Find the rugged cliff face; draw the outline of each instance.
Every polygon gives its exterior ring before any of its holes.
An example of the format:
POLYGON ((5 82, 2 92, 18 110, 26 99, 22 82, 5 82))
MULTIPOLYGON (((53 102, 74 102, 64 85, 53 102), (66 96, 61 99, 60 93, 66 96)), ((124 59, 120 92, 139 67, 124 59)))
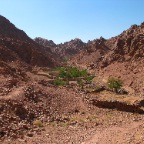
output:
POLYGON ((112 38, 109 40, 107 41, 113 41, 113 44, 111 46, 113 49, 112 53, 108 54, 110 55, 108 56, 112 58, 108 61, 110 62, 117 61, 124 61, 122 62, 140 59, 143 59, 144 47, 144 24, 143 22, 140 26, 136 25, 131 26, 130 28, 119 35, 119 36, 112 38))
POLYGON ((8 20, 2 16, 0 16, 0 57, 1 61, 6 62, 10 62, 8 63, 19 61, 19 62, 29 64, 29 65, 54 67, 57 63, 54 59, 54 58, 50 49, 45 50, 45 48, 41 46, 36 43, 26 35, 23 31, 18 29, 8 20))
POLYGON ((122 78, 127 86, 133 89, 136 93, 141 92, 139 93, 143 93, 144 89, 143 90, 144 73, 143 75, 144 59, 144 23, 143 23, 139 26, 135 25, 131 26, 131 28, 123 32, 123 33, 116 37, 109 40, 110 41, 114 41, 113 45, 110 47, 114 48, 107 54, 105 56, 101 63, 102 70, 101 72, 105 74, 102 74, 107 76, 110 75, 115 75, 122 78))
POLYGON ((92 41, 90 41, 87 45, 86 50, 84 50, 74 58, 70 62, 78 66, 86 68, 94 72, 105 82, 109 76, 115 76, 121 78, 130 91, 138 93, 139 92, 143 92, 143 86, 144 76, 143 72, 144 62, 144 23, 140 24, 142 25, 134 25, 132 26, 127 30, 123 32, 119 35, 110 39, 106 40, 102 38, 92 41))

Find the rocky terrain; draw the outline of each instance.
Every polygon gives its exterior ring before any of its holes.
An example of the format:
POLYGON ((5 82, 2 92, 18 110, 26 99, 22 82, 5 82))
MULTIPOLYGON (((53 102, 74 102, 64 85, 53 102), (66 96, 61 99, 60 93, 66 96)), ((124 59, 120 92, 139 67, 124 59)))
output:
POLYGON ((67 42, 59 44, 56 45, 53 41, 44 39, 45 38, 35 38, 34 41, 35 41, 41 45, 47 47, 51 47, 51 50, 56 54, 63 60, 67 61, 68 60, 72 57, 79 53, 81 52, 79 51, 86 49, 86 43, 85 43, 81 40, 77 38, 67 42))
POLYGON ((69 144, 106 144, 122 144, 137 143, 142 144, 144 140, 143 128, 144 114, 143 79, 143 61, 144 33, 144 22, 139 26, 135 25, 118 36, 112 38, 107 40, 102 37, 85 43, 79 39, 75 39, 65 43, 57 45, 52 41, 41 38, 37 38, 33 40, 26 35, 23 31, 18 29, 4 17, 0 15, 0 143, 5 144, 69 144), (111 75, 122 80, 123 84, 118 90, 109 87, 108 79, 111 75))
POLYGON ((79 53, 81 50, 85 49, 85 43, 81 40, 77 38, 68 42, 66 42, 63 44, 59 44, 57 47, 56 51, 59 55, 60 53, 60 56, 66 58, 67 60, 79 53))
MULTIPOLYGON (((75 39, 65 43, 57 45, 53 44, 54 53, 55 53, 60 56, 63 60, 68 62, 70 64, 83 68, 87 69, 96 75, 98 75, 101 81, 105 84, 105 81, 107 81, 108 77, 112 75, 120 78, 123 80, 127 90, 132 93, 139 93, 140 96, 143 92, 143 63, 144 59, 143 58, 144 36, 144 25, 143 23, 140 25, 132 25, 129 29, 124 31, 119 35, 115 37, 113 37, 109 39, 105 39, 102 37, 99 39, 92 40, 87 43, 82 42, 80 39, 75 39)), ((50 47, 50 44, 46 45, 50 47)))
POLYGON ((55 48, 56 46, 56 44, 51 40, 44 39, 44 38, 37 37, 33 40, 36 42, 40 45, 44 46, 45 47, 55 48))
POLYGON ((124 82, 126 87, 129 92, 139 94, 139 95, 143 94, 143 65, 144 57, 143 59, 144 37, 144 23, 140 24, 142 25, 134 25, 132 26, 127 30, 123 32, 119 35, 110 39, 106 40, 102 38, 92 41, 87 44, 88 45, 87 49, 83 51, 72 59, 71 62, 72 63, 78 66, 86 68, 100 77, 101 81, 106 82, 109 76, 113 76, 121 78, 124 82))
POLYGON ((0 35, 0 51, 1 51, 0 55, 1 61, 5 62, 9 62, 9 63, 18 61, 24 63, 35 66, 44 66, 53 67, 57 64, 56 59, 52 53, 50 49, 45 50, 45 48, 41 46, 36 43, 26 35, 23 31, 18 29, 5 18, 1 16, 0 17, 0 28, 1 26, 0 35))

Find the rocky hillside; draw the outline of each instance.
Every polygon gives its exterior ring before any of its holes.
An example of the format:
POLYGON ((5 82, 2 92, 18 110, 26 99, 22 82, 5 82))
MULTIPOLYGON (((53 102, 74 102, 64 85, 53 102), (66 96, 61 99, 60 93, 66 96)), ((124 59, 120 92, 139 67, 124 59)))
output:
POLYGON ((59 44, 56 45, 52 40, 48 40, 43 38, 38 37, 34 39, 34 41, 43 46, 48 48, 49 46, 51 49, 51 51, 58 55, 62 60, 67 60, 73 56, 74 56, 79 53, 80 53, 80 51, 85 49, 86 47, 86 43, 85 43, 81 40, 77 38, 73 40, 63 43, 59 44))
POLYGON ((66 57, 64 58, 68 59, 77 54, 82 50, 85 49, 85 45, 86 45, 83 41, 77 38, 68 42, 66 42, 63 44, 61 44, 57 45, 57 47, 56 52, 62 57, 66 57))
POLYGON ((112 51, 108 53, 103 60, 104 66, 108 65, 113 62, 117 61, 118 62, 127 62, 141 60, 143 59, 144 45, 144 24, 143 22, 140 26, 136 25, 132 25, 129 29, 123 32, 119 35, 108 40, 106 41, 110 44, 109 47, 111 50, 112 51))
POLYGON ((8 63, 14 62, 25 63, 29 65, 54 67, 57 63, 53 56, 51 51, 50 49, 46 49, 43 47, 39 45, 29 38, 23 31, 18 29, 8 20, 2 16, 0 16, 0 60, 4 62, 10 62, 8 63))
POLYGON ((79 65, 84 68, 98 68, 98 64, 104 56, 104 55, 110 51, 110 48, 107 43, 107 40, 102 37, 100 39, 96 39, 92 41, 89 41, 85 46, 83 50, 81 50, 81 52, 71 59, 71 63, 75 64, 75 65, 79 66, 79 65))
POLYGON ((56 45, 52 40, 48 40, 40 37, 37 37, 33 40, 36 42, 41 45, 45 47, 56 47, 56 45))
POLYGON ((140 24, 142 25, 135 25, 131 26, 128 30, 124 31, 119 35, 110 39, 106 40, 102 38, 92 41, 87 44, 87 48, 70 61, 72 62, 70 63, 76 64, 75 65, 87 68, 98 75, 105 82, 106 82, 108 77, 111 76, 115 76, 121 78, 124 82, 128 90, 133 93, 140 93, 140 94, 144 91, 143 86, 144 76, 143 72, 144 62, 144 23, 140 24))
POLYGON ((0 35, 1 37, 5 37, 14 38, 12 39, 16 38, 14 39, 25 40, 30 40, 30 39, 23 30, 17 29, 9 20, 4 17, 0 15, 0 35))

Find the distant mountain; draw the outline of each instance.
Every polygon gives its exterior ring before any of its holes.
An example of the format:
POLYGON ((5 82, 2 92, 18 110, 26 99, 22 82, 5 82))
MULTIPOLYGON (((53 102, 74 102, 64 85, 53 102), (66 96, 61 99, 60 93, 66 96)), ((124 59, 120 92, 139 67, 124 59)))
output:
POLYGON ((63 43, 56 45, 52 40, 48 40, 43 38, 38 37, 34 39, 34 41, 41 45, 45 47, 50 47, 53 52, 58 55, 61 59, 66 59, 64 58, 68 59, 79 53, 81 50, 85 49, 86 43, 82 42, 83 41, 77 38, 73 40, 66 42, 62 44, 63 43))
POLYGON ((66 42, 62 44, 57 45, 57 47, 56 51, 60 56, 60 57, 69 59, 70 58, 74 56, 80 52, 81 50, 85 49, 85 43, 81 40, 77 38, 68 42, 66 42))
POLYGON ((52 40, 48 40, 40 37, 37 37, 33 40, 36 42, 41 45, 45 47, 56 47, 56 45, 52 40))

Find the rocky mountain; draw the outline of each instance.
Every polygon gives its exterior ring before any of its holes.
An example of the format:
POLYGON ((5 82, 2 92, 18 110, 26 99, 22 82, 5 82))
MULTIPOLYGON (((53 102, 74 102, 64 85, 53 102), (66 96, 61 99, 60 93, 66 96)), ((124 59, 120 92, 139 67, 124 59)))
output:
POLYGON ((77 38, 75 39, 74 39, 68 42, 66 42, 62 44, 57 45, 57 47, 56 52, 63 58, 69 59, 70 58, 74 56, 80 52, 81 50, 85 49, 85 45, 86 45, 83 41, 77 38))
POLYGON ((51 48, 56 47, 56 45, 52 40, 48 40, 40 37, 37 37, 33 40, 36 42, 41 45, 45 47, 53 47, 51 48))
POLYGON ((56 45, 52 40, 48 40, 43 38, 38 37, 34 39, 34 41, 41 45, 45 47, 47 47, 51 48, 51 51, 56 54, 58 54, 56 55, 62 59, 62 60, 67 59, 67 60, 72 57, 79 53, 81 50, 85 49, 86 45, 86 43, 82 42, 83 41, 77 38, 67 42, 59 44, 56 45))
POLYGON ((81 52, 71 59, 71 61, 73 64, 82 66, 83 68, 94 67, 92 68, 97 68, 97 65, 101 60, 104 55, 110 51, 110 47, 108 45, 107 40, 102 37, 100 39, 96 39, 92 41, 90 41, 84 45, 83 51, 82 49, 81 52))
POLYGON ((5 17, 1 16, 0 17, 0 60, 4 62, 10 62, 8 63, 15 62, 19 62, 24 63, 35 66, 43 66, 54 67, 57 63, 50 49, 46 49, 43 47, 39 45, 31 39, 21 30, 20 30, 17 28, 8 20, 5 17))
POLYGON ((114 56, 111 55, 110 57, 113 58, 109 61, 117 60, 120 61, 128 61, 135 60, 143 58, 144 46, 144 24, 143 22, 140 26, 136 25, 132 25, 129 29, 123 32, 118 36, 109 40, 110 41, 114 41, 113 45, 110 47, 113 47, 113 54, 114 56))
POLYGON ((82 67, 86 68, 95 73, 100 77, 103 82, 106 82, 109 76, 113 76, 121 78, 124 81, 125 85, 129 91, 133 93, 134 92, 141 93, 144 91, 143 86, 144 76, 143 72, 144 62, 144 23, 140 24, 142 25, 135 25, 131 26, 128 30, 124 31, 119 35, 106 40, 102 38, 91 41, 87 44, 87 48, 77 55, 71 60, 71 63, 76 65, 82 67))
POLYGON ((4 17, 0 15, 0 36, 3 37, 8 37, 14 39, 23 40, 27 41, 30 40, 30 39, 23 30, 17 29, 9 20, 4 17))

